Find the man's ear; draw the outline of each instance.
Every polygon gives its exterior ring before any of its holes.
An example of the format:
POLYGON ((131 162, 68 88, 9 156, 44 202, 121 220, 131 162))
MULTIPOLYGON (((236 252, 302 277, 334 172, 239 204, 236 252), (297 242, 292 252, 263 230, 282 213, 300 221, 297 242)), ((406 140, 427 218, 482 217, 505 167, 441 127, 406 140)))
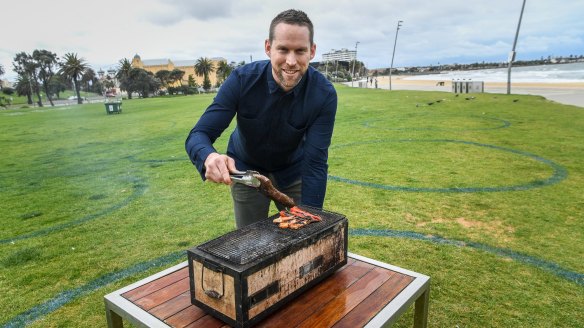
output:
POLYGON ((265 42, 265 51, 266 55, 270 58, 270 54, 271 48, 270 40, 268 39, 266 39, 265 42))
POLYGON ((311 46, 310 51, 310 57, 311 61, 315 56, 316 50, 316 45, 314 42, 311 46))

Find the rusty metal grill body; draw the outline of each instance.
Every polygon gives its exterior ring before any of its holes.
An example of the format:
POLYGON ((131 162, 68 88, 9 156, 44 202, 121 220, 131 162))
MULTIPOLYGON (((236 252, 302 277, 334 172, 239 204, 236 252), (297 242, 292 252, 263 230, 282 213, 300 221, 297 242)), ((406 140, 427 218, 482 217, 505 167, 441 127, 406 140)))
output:
POLYGON ((310 224, 298 230, 282 229, 272 221, 277 215, 214 239, 188 250, 192 303, 203 308, 213 315, 236 327, 248 327, 259 321, 335 271, 347 262, 347 235, 348 221, 343 215, 307 207, 301 207, 306 210, 322 217, 322 221, 310 224))

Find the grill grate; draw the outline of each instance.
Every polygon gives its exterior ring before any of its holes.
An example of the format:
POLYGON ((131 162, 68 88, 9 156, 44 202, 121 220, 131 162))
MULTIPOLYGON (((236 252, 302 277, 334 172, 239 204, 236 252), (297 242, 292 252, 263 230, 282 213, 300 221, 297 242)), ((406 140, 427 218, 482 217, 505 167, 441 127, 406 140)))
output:
POLYGON ((272 220, 280 215, 277 214, 264 221, 259 222, 229 233, 200 245, 196 248, 235 264, 241 265, 249 263, 259 259, 264 258, 285 248, 295 240, 305 238, 328 228, 344 218, 342 215, 309 207, 300 207, 314 214, 321 216, 323 221, 312 223, 298 230, 288 229, 280 229, 272 220))

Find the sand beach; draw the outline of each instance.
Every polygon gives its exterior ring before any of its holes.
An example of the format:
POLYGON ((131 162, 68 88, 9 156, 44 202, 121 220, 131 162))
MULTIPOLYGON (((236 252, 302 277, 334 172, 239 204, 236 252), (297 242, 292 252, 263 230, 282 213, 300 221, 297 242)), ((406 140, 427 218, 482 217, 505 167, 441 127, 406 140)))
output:
MULTIPOLYGON (((584 82, 511 82, 511 94, 524 94, 539 95, 551 100, 559 103, 577 106, 584 108, 584 82)), ((439 75, 436 76, 436 80, 421 79, 417 80, 412 76, 392 76, 392 90, 410 90, 439 91, 452 92, 452 80, 441 80, 439 75)), ((484 92, 491 93, 499 93, 506 94, 507 90, 507 82, 485 82, 484 87, 484 92)), ((377 77, 379 89, 389 89, 389 76, 381 76, 377 77)), ((375 88, 374 83, 366 85, 369 88, 375 88)), ((356 81, 353 86, 359 86, 356 81)), ((346 83, 350 86, 352 83, 346 83)))

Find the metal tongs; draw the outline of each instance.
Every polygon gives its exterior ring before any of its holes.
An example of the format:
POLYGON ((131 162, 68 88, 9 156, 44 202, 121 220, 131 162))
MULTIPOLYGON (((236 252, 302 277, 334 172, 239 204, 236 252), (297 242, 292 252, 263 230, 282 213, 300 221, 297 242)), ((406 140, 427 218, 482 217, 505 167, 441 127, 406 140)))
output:
POLYGON ((260 174, 256 171, 250 170, 248 170, 244 172, 237 172, 230 174, 230 177, 233 182, 243 184, 251 187, 258 188, 260 187, 260 180, 253 175, 256 174, 260 174))

